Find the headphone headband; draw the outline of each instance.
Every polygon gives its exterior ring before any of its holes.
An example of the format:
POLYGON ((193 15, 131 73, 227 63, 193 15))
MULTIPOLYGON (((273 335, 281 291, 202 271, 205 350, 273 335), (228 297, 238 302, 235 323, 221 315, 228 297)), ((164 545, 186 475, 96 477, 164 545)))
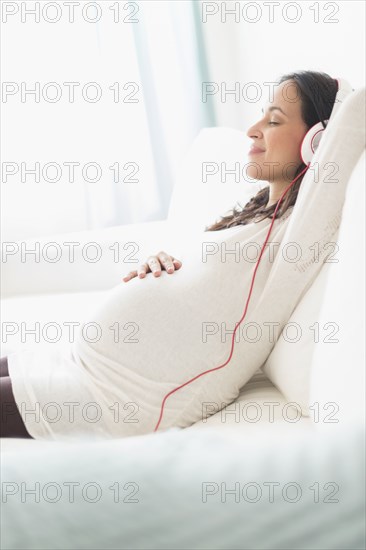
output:
POLYGON ((334 116, 335 112, 338 110, 339 106, 349 94, 350 93, 354 91, 354 90, 348 81, 342 78, 336 78, 335 80, 337 81, 338 85, 338 89, 335 100, 333 108, 331 115, 331 117, 334 116))

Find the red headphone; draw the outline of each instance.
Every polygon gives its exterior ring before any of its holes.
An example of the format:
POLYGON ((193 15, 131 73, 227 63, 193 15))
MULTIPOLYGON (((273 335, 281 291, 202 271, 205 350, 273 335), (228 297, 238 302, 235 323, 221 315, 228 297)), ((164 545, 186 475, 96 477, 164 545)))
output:
MULTIPOLYGON (((318 147, 324 131, 329 120, 328 118, 327 120, 321 121, 311 127, 305 135, 302 142, 300 151, 302 160, 305 165, 310 163, 318 147)), ((353 91, 354 91, 349 82, 344 79, 337 78, 338 86, 338 90, 330 118, 333 118, 340 105, 348 94, 353 91)))
MULTIPOLYGON (((313 125, 304 136, 301 146, 301 156, 303 161, 306 166, 291 182, 283 192, 277 204, 272 217, 272 221, 260 254, 254 270, 250 289, 242 317, 236 324, 232 335, 231 350, 229 357, 226 362, 219 366, 208 370, 201 373, 169 392, 163 399, 159 419, 154 430, 156 433, 162 419, 163 411, 165 402, 170 395, 202 376, 206 374, 220 369, 226 366, 230 361, 233 353, 235 333, 237 329, 245 317, 252 291, 256 273, 267 242, 270 235, 278 208, 283 198, 292 186, 308 169, 312 159, 318 147, 327 123, 330 119, 313 125)), ((334 116, 340 105, 348 94, 354 90, 346 80, 337 78, 338 88, 330 118, 334 116)))

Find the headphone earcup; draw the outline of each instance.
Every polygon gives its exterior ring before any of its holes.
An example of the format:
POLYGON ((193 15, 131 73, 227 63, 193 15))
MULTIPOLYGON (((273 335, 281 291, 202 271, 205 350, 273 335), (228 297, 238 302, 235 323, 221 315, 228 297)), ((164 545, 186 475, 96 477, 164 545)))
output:
MULTIPOLYGON (((304 137, 301 145, 300 152, 303 163, 306 165, 310 163, 318 147, 325 128, 321 121, 310 128, 304 137)), ((328 121, 324 121, 325 123, 328 121)))

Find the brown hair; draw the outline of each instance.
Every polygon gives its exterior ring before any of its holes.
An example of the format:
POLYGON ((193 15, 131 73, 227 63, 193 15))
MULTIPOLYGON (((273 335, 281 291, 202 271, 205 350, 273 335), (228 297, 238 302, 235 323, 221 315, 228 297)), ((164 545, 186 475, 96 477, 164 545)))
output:
MULTIPOLYGON (((301 115, 308 129, 316 123, 330 118, 338 87, 337 81, 325 73, 309 71, 300 71, 284 75, 279 79, 278 84, 288 80, 294 81, 299 93, 301 101, 301 115)), ((272 218, 277 205, 277 203, 267 207, 270 189, 269 185, 262 189, 242 207, 238 202, 239 210, 234 207, 229 215, 224 216, 210 226, 206 226, 205 231, 213 231, 225 229, 238 225, 245 225, 254 221, 259 222, 267 218, 272 218)), ((302 180, 305 174, 303 174, 292 186, 281 203, 275 217, 279 218, 295 203, 302 180)), ((306 165, 301 163, 295 173, 295 178, 305 169, 306 165)))

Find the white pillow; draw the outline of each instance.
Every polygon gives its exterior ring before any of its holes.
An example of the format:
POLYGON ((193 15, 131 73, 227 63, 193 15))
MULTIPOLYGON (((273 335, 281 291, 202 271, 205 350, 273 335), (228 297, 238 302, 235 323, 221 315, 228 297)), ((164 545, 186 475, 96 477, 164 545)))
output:
POLYGON ((318 337, 323 338, 331 333, 331 327, 326 330, 318 322, 321 305, 331 263, 325 263, 317 277, 294 311, 285 328, 282 332, 273 350, 262 369, 275 386, 280 390, 288 402, 295 402, 304 417, 313 414, 309 410, 310 372, 315 343, 318 337))

